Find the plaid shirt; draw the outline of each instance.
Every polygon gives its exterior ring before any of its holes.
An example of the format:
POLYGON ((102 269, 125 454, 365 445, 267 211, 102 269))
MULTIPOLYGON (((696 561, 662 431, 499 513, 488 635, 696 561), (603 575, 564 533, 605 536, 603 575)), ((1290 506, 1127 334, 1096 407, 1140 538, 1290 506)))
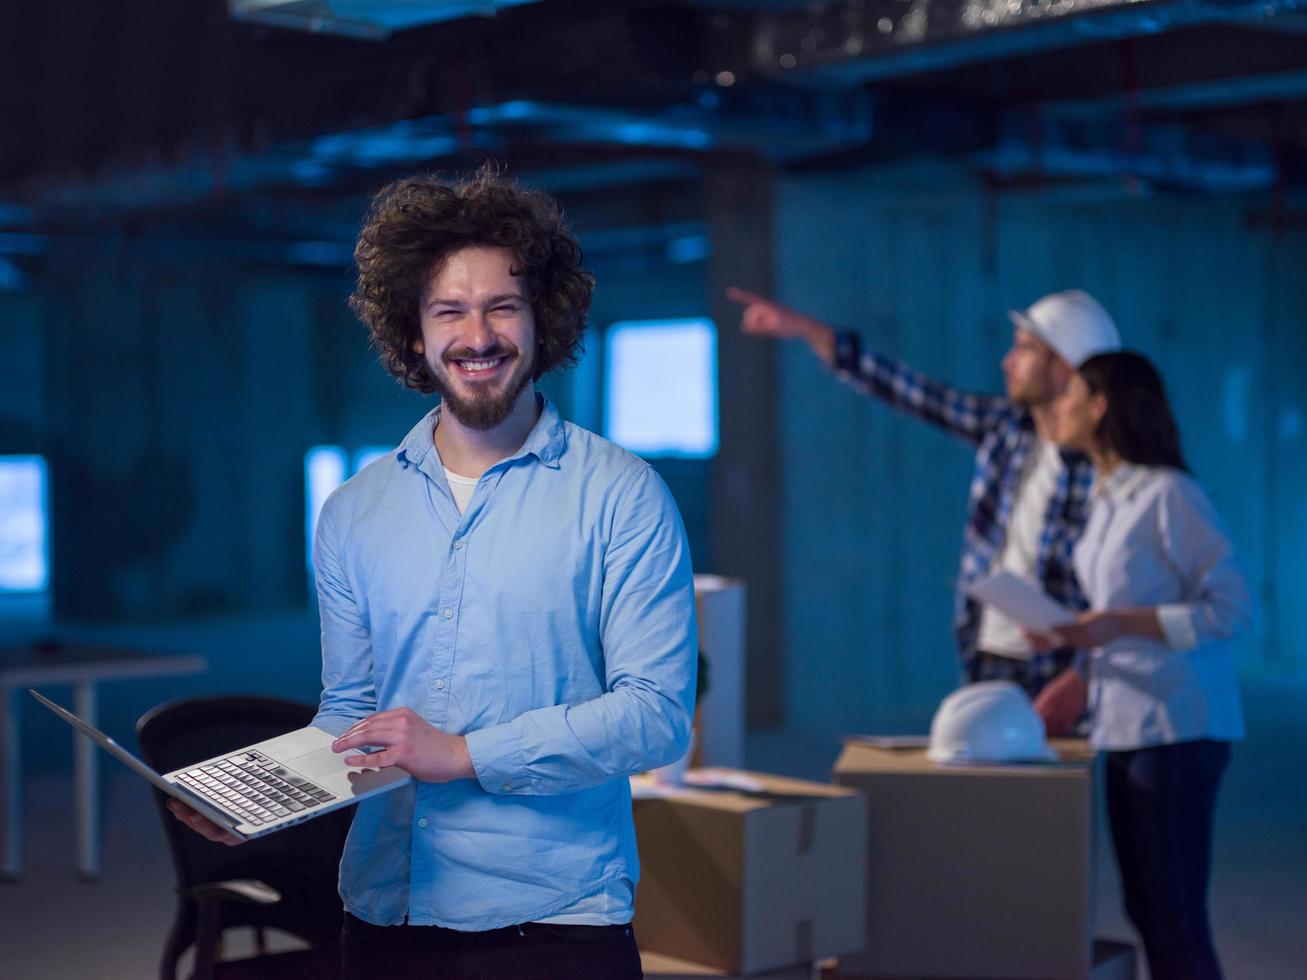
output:
MULTIPOLYGON (((873 395, 913 416, 939 426, 976 447, 976 466, 969 493, 969 513, 964 536, 955 614, 955 632, 966 678, 976 680, 985 677, 976 657, 981 605, 965 596, 965 586, 986 576, 1004 542, 1020 479, 1037 437, 1030 413, 1003 396, 972 394, 938 383, 897 360, 861 351, 856 333, 841 333, 837 340, 836 375, 862 393, 873 395)), ((1072 553, 1087 518, 1093 471, 1089 459, 1081 453, 1062 451, 1064 463, 1046 513, 1038 551, 1036 577, 1050 596, 1074 610, 1088 606, 1073 572, 1072 553)), ((1067 649, 1034 654, 1029 670, 1032 677, 1047 680, 1070 664, 1075 651, 1067 649)))

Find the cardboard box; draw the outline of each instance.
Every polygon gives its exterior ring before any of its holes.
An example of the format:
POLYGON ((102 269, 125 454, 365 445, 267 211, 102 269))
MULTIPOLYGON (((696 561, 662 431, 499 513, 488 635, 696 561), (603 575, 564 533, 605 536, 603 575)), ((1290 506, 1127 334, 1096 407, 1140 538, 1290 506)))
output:
POLYGON ((745 647, 747 590, 743 580, 703 574, 694 577, 699 645, 709 664, 710 686, 697 711, 699 725, 693 765, 737 767, 744 765, 745 735, 745 647))
POLYGON ((834 786, 754 773, 723 772, 755 781, 756 791, 710 790, 687 787, 658 798, 635 800, 634 811, 641 865, 634 920, 637 939, 643 949, 723 971, 749 973, 772 970, 862 949, 866 918, 864 866, 867 816, 866 801, 856 792, 834 786))
POLYGON ((862 953, 840 958, 840 975, 1080 980, 1091 976, 1094 897, 1094 802, 1098 778, 1094 755, 1082 741, 1054 742, 1064 761, 1055 764, 947 767, 929 761, 923 748, 884 748, 849 740, 835 766, 836 783, 863 791, 868 797, 867 946, 862 953))

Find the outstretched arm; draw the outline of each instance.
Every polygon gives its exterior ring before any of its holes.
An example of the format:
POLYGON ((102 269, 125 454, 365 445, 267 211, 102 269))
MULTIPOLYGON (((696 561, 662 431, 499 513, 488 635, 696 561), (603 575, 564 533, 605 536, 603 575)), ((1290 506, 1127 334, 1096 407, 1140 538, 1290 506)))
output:
POLYGON ((727 298, 742 305, 741 328, 746 334, 773 339, 798 339, 807 343, 816 356, 848 384, 864 394, 873 395, 900 410, 942 428, 975 445, 1011 409, 1011 404, 1005 397, 974 394, 943 384, 890 357, 861 351, 857 335, 850 331, 842 331, 763 296, 732 286, 726 291, 727 298))
POLYGON ((728 299, 743 306, 741 317, 741 328, 745 334, 774 339, 799 339, 807 343, 815 355, 830 367, 835 367, 837 331, 831 326, 760 295, 732 286, 725 291, 728 299))

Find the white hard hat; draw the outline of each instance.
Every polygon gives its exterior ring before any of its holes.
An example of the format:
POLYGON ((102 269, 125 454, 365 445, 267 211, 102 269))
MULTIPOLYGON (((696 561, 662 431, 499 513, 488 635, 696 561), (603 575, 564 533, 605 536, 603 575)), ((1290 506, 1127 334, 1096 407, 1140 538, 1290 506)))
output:
POLYGON ((1068 290, 1047 295, 1036 301, 1025 311, 1009 311, 1009 317, 1013 324, 1040 337, 1073 367, 1078 367, 1094 355, 1121 349, 1120 333, 1110 315, 1092 296, 1082 290, 1068 290))
POLYGON ((975 683, 957 689, 942 701, 932 720, 928 756, 932 760, 939 763, 1046 761, 1058 758, 1046 743, 1044 725, 1027 694, 1014 682, 1001 680, 975 683))

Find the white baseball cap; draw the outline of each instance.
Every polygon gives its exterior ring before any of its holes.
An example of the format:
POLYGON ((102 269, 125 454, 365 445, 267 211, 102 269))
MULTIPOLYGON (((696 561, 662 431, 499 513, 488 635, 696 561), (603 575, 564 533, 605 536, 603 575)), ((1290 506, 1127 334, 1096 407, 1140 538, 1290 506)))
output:
POLYGON ((1024 311, 1009 311, 1009 318, 1014 325, 1035 334, 1046 342, 1073 367, 1078 367, 1094 355, 1121 349, 1120 333, 1110 315, 1092 296, 1081 290, 1068 290, 1045 295, 1024 311))

